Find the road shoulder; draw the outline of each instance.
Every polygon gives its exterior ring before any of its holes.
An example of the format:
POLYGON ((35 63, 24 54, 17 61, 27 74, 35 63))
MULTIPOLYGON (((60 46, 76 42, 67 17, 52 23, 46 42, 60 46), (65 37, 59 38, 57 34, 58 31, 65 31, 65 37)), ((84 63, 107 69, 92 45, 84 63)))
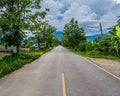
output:
POLYGON ((118 61, 110 60, 98 58, 82 57, 85 59, 89 60, 97 65, 102 68, 116 76, 120 78, 120 62, 118 61))

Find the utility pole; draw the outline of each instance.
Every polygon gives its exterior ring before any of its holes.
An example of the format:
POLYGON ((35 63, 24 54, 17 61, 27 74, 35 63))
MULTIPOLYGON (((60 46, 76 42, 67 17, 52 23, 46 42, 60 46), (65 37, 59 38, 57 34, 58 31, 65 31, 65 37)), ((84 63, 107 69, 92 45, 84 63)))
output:
POLYGON ((101 22, 99 23, 101 35, 103 36, 103 31, 101 22))

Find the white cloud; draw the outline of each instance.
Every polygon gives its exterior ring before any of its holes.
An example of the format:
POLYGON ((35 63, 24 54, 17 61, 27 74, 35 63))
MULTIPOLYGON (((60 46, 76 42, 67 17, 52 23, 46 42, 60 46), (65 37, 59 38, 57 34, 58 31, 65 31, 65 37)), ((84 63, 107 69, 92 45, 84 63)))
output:
POLYGON ((42 2, 43 10, 45 8, 49 8, 50 9, 50 13, 49 11, 46 17, 46 20, 49 20, 49 22, 51 25, 56 27, 57 28, 61 27, 60 26, 60 22, 57 17, 62 16, 61 11, 61 10, 64 6, 64 4, 59 1, 50 0, 46 0, 42 2))
POLYGON ((113 0, 58 0, 64 4, 64 5, 69 6, 73 3, 76 2, 79 4, 86 5, 90 7, 94 10, 94 8, 96 12, 98 10, 105 11, 106 11, 110 9, 110 6, 111 8, 114 2, 115 4, 115 1, 113 0))
MULTIPOLYGON (((57 29, 62 30, 65 24, 69 22, 71 18, 74 18, 79 21, 80 24, 83 25, 89 26, 91 23, 94 26, 99 26, 99 22, 103 22, 103 24, 105 27, 109 27, 113 25, 114 24, 116 24, 112 22, 116 22, 118 18, 116 17, 120 15, 120 6, 119 4, 115 4, 115 1, 113 0, 44 0, 42 4, 43 7, 46 8, 50 8, 50 12, 48 14, 46 18, 46 20, 49 20, 51 25, 55 26, 57 29), (108 22, 109 20, 109 24, 108 22)), ((88 30, 87 34, 94 34, 96 33, 89 32, 88 30)))
POLYGON ((118 3, 120 3, 120 0, 114 0, 118 3))
POLYGON ((64 5, 60 2, 58 1, 50 0, 46 0, 43 2, 42 3, 43 8, 49 8, 50 10, 50 12, 48 14, 56 15, 60 13, 61 7, 62 9, 64 5))
POLYGON ((78 23, 81 23, 87 21, 96 19, 97 16, 96 13, 92 12, 89 6, 84 5, 80 5, 76 3, 72 3, 74 4, 71 4, 71 6, 63 15, 64 18, 63 19, 64 24, 65 22, 69 22, 71 18, 74 18, 80 22, 78 23))
POLYGON ((76 3, 72 3, 68 10, 67 10, 62 14, 59 9, 54 9, 54 12, 57 14, 51 14, 50 12, 46 18, 47 19, 50 21, 50 25, 51 24, 59 29, 63 29, 64 25, 69 22, 71 18, 74 18, 80 22, 80 23, 85 22, 90 20, 94 20, 97 16, 96 13, 92 12, 90 7, 85 5, 80 5, 76 3), (63 18, 60 20, 56 17, 60 17, 59 16, 63 18))
POLYGON ((114 25, 114 23, 115 25, 118 19, 118 16, 120 16, 120 12, 119 14, 120 10, 120 4, 115 4, 107 13, 102 16, 101 16, 100 20, 106 23, 102 24, 106 27, 110 27, 114 25))

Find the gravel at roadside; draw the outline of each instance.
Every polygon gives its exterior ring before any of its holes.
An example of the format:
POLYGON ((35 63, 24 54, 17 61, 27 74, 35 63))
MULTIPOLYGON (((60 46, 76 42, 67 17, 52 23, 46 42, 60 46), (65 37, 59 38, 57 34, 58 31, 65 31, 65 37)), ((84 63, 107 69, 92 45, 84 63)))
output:
POLYGON ((87 59, 93 62, 99 66, 105 69, 115 75, 120 78, 120 62, 119 61, 109 60, 96 58, 91 58, 87 57, 87 59))

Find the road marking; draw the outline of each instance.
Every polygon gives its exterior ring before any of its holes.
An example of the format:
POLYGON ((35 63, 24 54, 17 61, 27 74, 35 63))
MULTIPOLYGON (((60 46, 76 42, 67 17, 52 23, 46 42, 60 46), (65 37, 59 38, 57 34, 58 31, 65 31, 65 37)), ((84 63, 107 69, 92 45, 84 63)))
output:
MULTIPOLYGON (((120 78, 110 72, 103 68, 99 66, 93 62, 87 59, 80 56, 82 58, 95 66, 100 69, 112 76, 119 80, 120 80, 120 78)), ((78 56, 79 56, 79 55, 78 54, 78 56)))
POLYGON ((110 72, 103 68, 93 63, 94 65, 105 72, 119 80, 120 80, 120 78, 110 72))
POLYGON ((62 86, 63 92, 63 96, 67 96, 66 94, 66 90, 65 81, 65 77, 63 72, 62 74, 62 86))

